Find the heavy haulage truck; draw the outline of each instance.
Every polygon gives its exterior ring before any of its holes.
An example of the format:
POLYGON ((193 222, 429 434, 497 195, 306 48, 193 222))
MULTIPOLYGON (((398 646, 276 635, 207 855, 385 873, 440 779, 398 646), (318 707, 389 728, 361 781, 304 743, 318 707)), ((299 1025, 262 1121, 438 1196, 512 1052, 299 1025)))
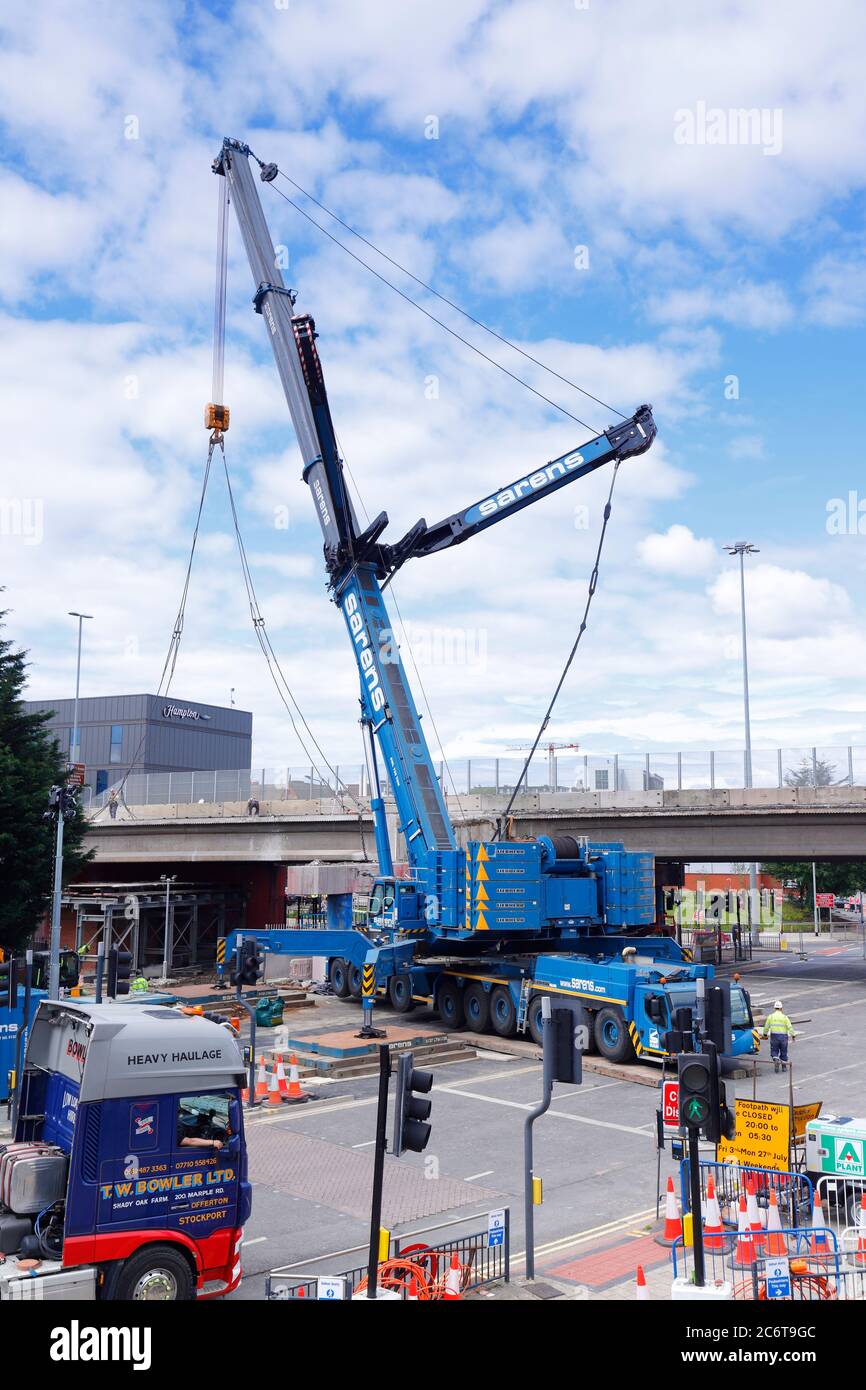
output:
MULTIPOLYGON (((324 929, 248 931, 262 950, 325 957, 336 994, 385 995, 399 1012, 422 1002, 436 1008, 444 1025, 507 1035, 527 1029, 538 1038, 542 995, 566 996, 586 1012, 590 1038, 603 1054, 618 1061, 664 1055, 663 1034, 672 1027, 672 1009, 694 1004, 698 978, 712 976, 712 967, 691 964, 673 938, 652 934, 657 918, 653 856, 566 833, 518 840, 505 833, 459 847, 401 659, 383 592, 399 569, 412 559, 438 556, 609 462, 620 463, 649 450, 657 430, 647 404, 598 436, 431 526, 422 518, 398 541, 385 542, 386 512, 363 527, 358 523, 340 457, 311 315, 296 311, 296 295, 282 282, 251 165, 267 187, 280 175, 276 165, 262 163, 244 143, 226 138, 213 167, 222 181, 221 228, 225 225, 226 200, 236 213, 253 278, 255 306, 274 354, 324 541, 324 556, 331 599, 343 615, 359 675, 361 712, 379 869, 365 929, 352 929, 352 898, 344 894, 330 896, 324 929), (377 758, 383 759, 406 847, 409 878, 395 877, 377 758)), ((747 997, 731 987, 730 1053, 757 1049, 747 997)), ((229 417, 226 405, 212 402, 205 419, 220 446, 229 417)), ((222 234, 216 304, 224 303, 225 238, 222 234)), ((232 960, 236 934, 226 939, 227 959, 232 960)), ((222 351, 218 316, 217 349, 222 351)))
POLYGON ((161 1005, 42 1001, 28 1036, 14 1139, 0 1151, 0 1299, 177 1301, 216 1297, 235 1290, 241 1278, 241 1240, 251 1206, 240 1094, 245 1083, 244 1059, 232 1027, 161 1005))

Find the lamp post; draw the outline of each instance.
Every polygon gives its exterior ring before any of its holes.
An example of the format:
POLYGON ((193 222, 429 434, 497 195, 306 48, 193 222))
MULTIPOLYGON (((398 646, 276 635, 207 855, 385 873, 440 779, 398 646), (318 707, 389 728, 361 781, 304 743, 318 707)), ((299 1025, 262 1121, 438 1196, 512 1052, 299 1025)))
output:
MULTIPOLYGON (((760 553, 750 542, 740 541, 724 547, 728 554, 739 557, 740 573, 743 685, 745 741, 745 781, 748 788, 752 788, 753 782, 748 672, 744 559, 747 554, 760 553)), ((750 938, 754 944, 759 938, 760 913, 758 901, 757 864, 753 861, 749 867, 749 920, 750 938)))
POLYGON ((78 722, 82 640, 83 621, 92 619, 93 615, 77 612, 69 610, 69 615, 78 618, 78 624, 77 663, 72 736, 70 747, 69 762, 74 763, 80 762, 80 734, 78 722))
POLYGON ((165 883, 166 890, 165 909, 164 952, 162 978, 163 982, 168 981, 171 965, 171 957, 170 904, 170 891, 171 885, 176 879, 177 875, 171 875, 161 874, 159 880, 165 883))

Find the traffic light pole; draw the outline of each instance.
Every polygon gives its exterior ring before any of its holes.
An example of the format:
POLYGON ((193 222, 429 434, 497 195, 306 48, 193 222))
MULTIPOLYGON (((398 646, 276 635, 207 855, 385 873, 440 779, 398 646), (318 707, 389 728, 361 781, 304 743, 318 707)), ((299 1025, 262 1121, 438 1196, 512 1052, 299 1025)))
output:
POLYGON ((242 982, 240 976, 242 956, 243 937, 239 934, 236 939, 235 950, 236 998, 238 1004, 247 1011, 250 1021, 250 1057, 248 1077, 248 1108, 254 1108, 256 1104, 255 1092, 256 1062, 256 1019, 254 1007, 247 1003, 242 994, 242 982))
POLYGON ((51 926, 49 949, 49 965, 48 998, 54 1000, 59 999, 60 983, 60 928, 63 855, 63 830, 64 820, 62 804, 58 803, 56 814, 56 838, 51 926))
POLYGON ((534 1251, 533 1130, 534 1121, 549 1109, 552 1100, 554 1040, 549 996, 544 996, 542 1003, 543 1070, 543 1098, 540 1104, 527 1115, 524 1126, 524 1176, 525 1180, 524 1201, 525 1248, 525 1267, 527 1281, 535 1278, 534 1251))
POLYGON ((379 1248, 384 1171, 384 1163, 387 1141, 387 1123, 388 1089, 391 1068, 389 1048, 383 1044, 379 1049, 379 1081, 376 1137, 375 1141, 372 1204, 366 1297, 375 1300, 377 1296, 379 1248))
POLYGON ((702 1288, 705 1284, 705 1269, 701 1204, 700 1160, 699 1148, 700 1132, 696 1129, 690 1129, 688 1139, 689 1151, 690 1202, 692 1217, 692 1227, 695 1281, 697 1287, 702 1288))

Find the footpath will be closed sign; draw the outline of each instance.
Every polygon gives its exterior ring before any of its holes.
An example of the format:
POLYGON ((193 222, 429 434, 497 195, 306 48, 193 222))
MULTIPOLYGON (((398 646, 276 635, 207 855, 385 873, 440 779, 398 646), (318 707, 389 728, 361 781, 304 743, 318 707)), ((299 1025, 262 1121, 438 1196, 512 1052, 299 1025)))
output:
POLYGON ((782 1171, 789 1169, 790 1114, 789 1105, 737 1098, 735 1105, 735 1134, 733 1140, 722 1139, 718 1145, 718 1157, 720 1161, 736 1159, 740 1164, 782 1171))

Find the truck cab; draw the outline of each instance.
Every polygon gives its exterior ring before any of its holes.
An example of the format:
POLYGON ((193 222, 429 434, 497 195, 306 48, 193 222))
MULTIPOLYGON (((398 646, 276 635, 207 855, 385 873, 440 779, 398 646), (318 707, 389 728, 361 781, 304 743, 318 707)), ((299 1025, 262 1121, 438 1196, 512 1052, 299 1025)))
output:
POLYGON ((219 1296, 235 1289, 241 1279, 240 1244, 251 1206, 240 1094, 245 1081, 243 1058, 233 1029, 209 1019, 162 1006, 45 1001, 40 1005, 28 1039, 14 1142, 0 1151, 0 1249, 7 1257, 0 1267, 0 1299, 32 1298, 179 1301, 219 1296))

